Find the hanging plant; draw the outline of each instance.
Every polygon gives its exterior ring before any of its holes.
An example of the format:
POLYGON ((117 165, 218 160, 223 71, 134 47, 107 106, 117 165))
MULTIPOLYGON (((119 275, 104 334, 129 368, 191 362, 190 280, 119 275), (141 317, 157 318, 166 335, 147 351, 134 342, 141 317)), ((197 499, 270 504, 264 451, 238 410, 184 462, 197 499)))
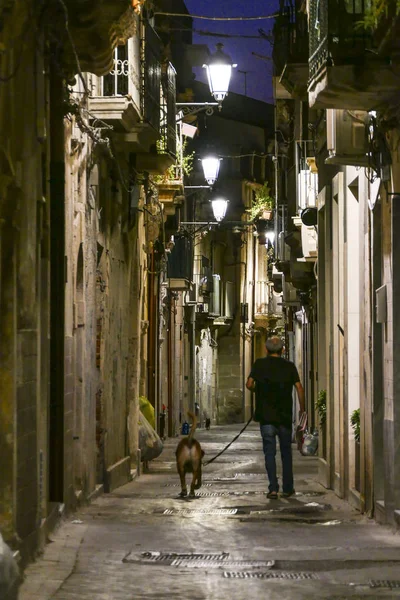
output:
POLYGON ((355 441, 360 444, 360 407, 352 412, 350 419, 351 426, 353 430, 354 434, 355 441))
POLYGON ((326 390, 320 390, 318 394, 318 396, 317 401, 315 406, 319 416, 319 421, 321 426, 324 426, 326 423, 326 410, 327 412, 326 401, 327 395, 326 390))
POLYGON ((258 218, 269 220, 272 218, 272 212, 275 207, 275 200, 270 194, 270 189, 267 182, 265 182, 264 185, 259 188, 255 191, 254 199, 252 205, 250 209, 246 209, 246 212, 249 213, 251 220, 258 218))

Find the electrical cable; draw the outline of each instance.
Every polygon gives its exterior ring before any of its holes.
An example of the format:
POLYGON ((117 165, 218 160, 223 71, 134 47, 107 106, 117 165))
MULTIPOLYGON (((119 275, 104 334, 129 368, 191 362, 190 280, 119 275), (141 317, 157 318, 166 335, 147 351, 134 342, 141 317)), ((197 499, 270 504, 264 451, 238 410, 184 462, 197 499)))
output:
POLYGON ((279 16, 279 13, 275 13, 270 15, 263 16, 245 17, 212 17, 201 15, 196 15, 176 13, 160 12, 153 12, 154 16, 162 15, 160 16, 180 17, 213 21, 248 21, 265 20, 275 18, 279 16))

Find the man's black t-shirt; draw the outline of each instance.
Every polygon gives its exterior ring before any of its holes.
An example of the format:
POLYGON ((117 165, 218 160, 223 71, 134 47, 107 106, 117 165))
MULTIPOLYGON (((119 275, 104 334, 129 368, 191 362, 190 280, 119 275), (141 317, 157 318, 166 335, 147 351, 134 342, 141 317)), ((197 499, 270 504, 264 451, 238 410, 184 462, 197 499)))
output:
POLYGON ((256 406, 254 415, 254 419, 262 424, 272 424, 277 426, 283 425, 291 429, 292 423, 292 395, 293 385, 300 381, 296 366, 291 362, 279 357, 268 356, 256 360, 249 376, 256 381, 256 406))

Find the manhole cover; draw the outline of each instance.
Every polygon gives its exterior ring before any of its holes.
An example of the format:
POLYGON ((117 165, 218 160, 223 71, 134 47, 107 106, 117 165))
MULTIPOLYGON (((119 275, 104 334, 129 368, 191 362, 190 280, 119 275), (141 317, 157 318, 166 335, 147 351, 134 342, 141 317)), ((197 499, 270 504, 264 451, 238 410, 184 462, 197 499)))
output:
POLYGON ((224 572, 223 576, 226 578, 238 578, 243 579, 247 578, 266 579, 278 579, 301 580, 314 580, 319 579, 317 575, 313 573, 306 573, 298 572, 300 573, 290 572, 277 572, 273 571, 265 572, 238 571, 234 572, 231 572, 227 571, 229 572, 224 572))
POLYGON ((218 561, 220 562, 205 560, 196 561, 186 560, 176 560, 172 562, 172 566, 188 567, 195 568, 230 568, 251 569, 270 568, 274 566, 274 561, 258 561, 256 560, 252 561, 228 560, 218 561))
POLYGON ((369 584, 371 588, 383 588, 396 589, 400 589, 400 580, 370 580, 369 584))
POLYGON ((177 509, 179 510, 171 509, 167 509, 162 513, 165 515, 187 516, 206 515, 218 516, 233 515, 237 513, 237 509, 192 509, 194 510, 186 509, 177 509))

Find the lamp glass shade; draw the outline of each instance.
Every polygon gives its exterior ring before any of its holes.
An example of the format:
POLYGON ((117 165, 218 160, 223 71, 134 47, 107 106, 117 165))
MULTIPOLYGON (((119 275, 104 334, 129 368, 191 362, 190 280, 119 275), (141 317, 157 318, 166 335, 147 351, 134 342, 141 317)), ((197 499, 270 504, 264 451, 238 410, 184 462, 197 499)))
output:
POLYGON ((205 179, 209 185, 213 185, 215 182, 217 180, 220 166, 220 159, 215 156, 207 156, 201 159, 205 179))
POLYGON ((217 102, 222 102, 227 94, 229 89, 230 80, 232 72, 232 68, 237 66, 236 64, 232 64, 231 58, 222 51, 223 44, 217 44, 217 50, 210 58, 207 64, 202 66, 206 69, 210 92, 217 102))
POLYGON ((213 212, 215 220, 218 222, 222 221, 224 218, 226 213, 228 202, 226 199, 220 198, 216 198, 211 201, 212 207, 213 212))
POLYGON ((208 82, 211 94, 217 102, 222 102, 228 93, 230 80, 232 71, 232 65, 224 64, 211 64, 205 66, 207 73, 208 82))
POLYGON ((273 231, 267 231, 265 235, 266 237, 266 238, 271 245, 273 245, 275 240, 275 232, 273 231))

